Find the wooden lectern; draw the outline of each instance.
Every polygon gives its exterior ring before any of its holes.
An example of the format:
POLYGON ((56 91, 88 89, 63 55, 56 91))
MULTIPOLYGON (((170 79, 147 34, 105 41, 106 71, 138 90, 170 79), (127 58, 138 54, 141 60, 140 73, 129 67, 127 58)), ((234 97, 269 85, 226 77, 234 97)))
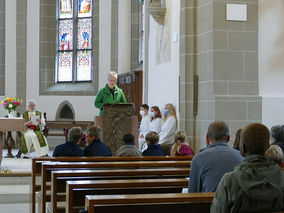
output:
POLYGON ((25 131, 25 120, 22 118, 0 118, 0 164, 1 166, 2 158, 2 152, 3 136, 3 132, 8 131, 25 131))
POLYGON ((113 155, 119 148, 123 143, 122 139, 125 134, 129 133, 133 134, 135 138, 135 143, 138 147, 138 120, 137 116, 132 116, 133 109, 132 108, 132 104, 104 104, 104 115, 95 117, 95 125, 102 129, 102 140, 105 144, 109 146, 111 150, 113 155))

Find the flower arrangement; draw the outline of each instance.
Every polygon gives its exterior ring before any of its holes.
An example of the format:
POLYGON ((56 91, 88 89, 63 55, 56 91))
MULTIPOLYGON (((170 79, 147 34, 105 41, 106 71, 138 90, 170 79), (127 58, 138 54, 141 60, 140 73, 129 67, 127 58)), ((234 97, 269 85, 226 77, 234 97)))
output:
POLYGON ((7 97, 3 100, 5 101, 1 101, 1 103, 6 110, 7 110, 9 114, 13 111, 15 111, 17 107, 21 105, 23 102, 23 101, 17 98, 7 97))

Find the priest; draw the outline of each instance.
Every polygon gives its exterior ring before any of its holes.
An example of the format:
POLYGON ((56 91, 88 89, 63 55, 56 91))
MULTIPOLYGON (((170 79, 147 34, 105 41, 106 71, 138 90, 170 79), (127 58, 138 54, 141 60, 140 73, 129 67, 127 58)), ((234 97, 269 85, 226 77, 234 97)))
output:
POLYGON ((42 133, 42 131, 44 128, 45 124, 45 120, 41 112, 36 110, 36 101, 34 100, 29 100, 27 103, 28 110, 23 113, 23 117, 25 120, 25 124, 26 128, 25 132, 22 136, 21 139, 22 151, 24 155, 24 158, 29 158, 32 146, 34 147, 37 157, 40 157, 47 156, 49 149, 47 141, 45 137, 42 133))

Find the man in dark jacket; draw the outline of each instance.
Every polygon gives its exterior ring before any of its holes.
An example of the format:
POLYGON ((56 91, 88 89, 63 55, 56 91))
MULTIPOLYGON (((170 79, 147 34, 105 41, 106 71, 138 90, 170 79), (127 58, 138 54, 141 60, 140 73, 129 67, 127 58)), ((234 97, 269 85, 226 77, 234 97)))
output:
POLYGON ((88 145, 84 150, 85 156, 111 156, 112 154, 110 148, 100 140, 101 136, 101 129, 97 127, 90 127, 87 131, 87 137, 88 145))
POLYGON ((284 173, 280 167, 273 161, 268 160, 263 156, 269 145, 270 136, 269 131, 266 126, 256 123, 247 126, 242 130, 240 146, 241 154, 246 157, 241 164, 232 172, 225 174, 220 183, 217 189, 216 194, 211 207, 211 213, 223 213, 246 212, 275 212, 284 210, 284 173))
POLYGON ((57 146, 54 151, 53 153, 53 157, 69 157, 76 156, 80 157, 85 155, 84 154, 83 150, 79 148, 78 144, 80 143, 83 133, 82 129, 79 127, 74 127, 70 129, 68 135, 68 141, 65 143, 57 146))
POLYGON ((148 133, 145 138, 148 148, 141 154, 144 156, 164 156, 166 155, 164 151, 161 147, 159 143, 158 145, 159 139, 159 134, 155 132, 152 131, 148 133))

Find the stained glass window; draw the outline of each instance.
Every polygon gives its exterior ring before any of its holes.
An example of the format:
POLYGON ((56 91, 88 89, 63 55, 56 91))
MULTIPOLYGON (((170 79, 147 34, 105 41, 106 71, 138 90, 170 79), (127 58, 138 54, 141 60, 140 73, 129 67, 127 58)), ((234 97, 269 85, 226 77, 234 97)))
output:
POLYGON ((73 20, 71 19, 68 19, 64 20, 60 20, 59 23, 59 42, 58 40, 59 46, 59 50, 68 50, 68 51, 73 49, 73 20))
POLYGON ((58 80, 59 82, 66 81, 72 81, 73 77, 72 66, 72 52, 60 52, 58 56, 59 60, 58 69, 58 80))
POLYGON ((91 57, 91 51, 78 51, 77 56, 77 80, 80 81, 89 81, 91 76, 91 64, 92 66, 91 57))
POLYGON ((91 17, 92 15, 92 0, 78 0, 78 17, 91 17))
POLYGON ((59 18, 72 18, 73 16, 73 0, 59 0, 59 18))
POLYGON ((92 19, 88 18, 89 19, 79 19, 78 22, 78 31, 77 40, 78 38, 77 44, 78 44, 77 48, 80 49, 91 49, 92 47, 92 42, 89 41, 92 41, 92 19))
POLYGON ((93 0, 58 0, 58 17, 57 24, 58 28, 57 39, 58 37, 57 46, 57 82, 67 82, 88 81, 92 81, 92 45, 93 37, 92 26, 92 20, 93 0))

